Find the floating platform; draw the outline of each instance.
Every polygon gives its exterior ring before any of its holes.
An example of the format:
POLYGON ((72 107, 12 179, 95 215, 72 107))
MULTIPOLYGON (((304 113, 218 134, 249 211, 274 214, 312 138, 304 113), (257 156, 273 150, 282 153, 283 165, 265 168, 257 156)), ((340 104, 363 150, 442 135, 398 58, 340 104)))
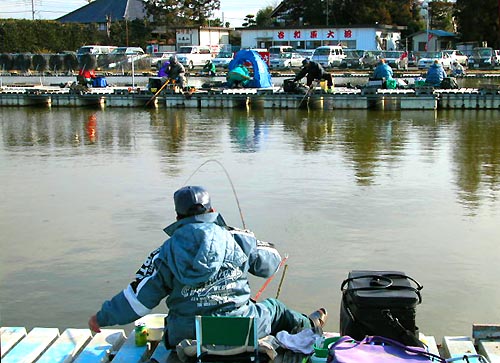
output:
MULTIPOLYGON (((121 363, 165 362, 180 363, 179 359, 160 342, 150 342, 145 346, 139 347, 135 345, 135 333, 133 329, 128 335, 121 329, 104 329, 93 336, 89 329, 68 328, 61 332, 56 328, 45 328, 37 327, 28 332, 24 327, 1 327, 1 363, 102 363, 106 362, 121 363)), ((474 356, 479 354, 488 359, 488 363, 500 363, 500 325, 481 325, 477 324, 472 327, 472 337, 466 336, 444 336, 442 342, 439 346, 433 336, 420 335, 420 340, 426 344, 430 352, 439 355, 444 358, 459 358, 456 362, 482 363, 480 359, 474 356), (468 360, 460 358, 468 355, 468 360)), ((285 363, 283 359, 276 358, 274 363, 285 363)))
POLYGON ((66 87, 39 87, 4 87, 0 89, 0 106, 34 106, 57 107, 150 107, 173 108, 196 108, 200 109, 223 108, 286 109, 296 109, 300 108, 326 110, 345 109, 411 110, 462 109, 500 109, 500 87, 492 86, 481 88, 465 88, 449 90, 426 87, 407 89, 393 89, 336 87, 332 93, 326 93, 319 88, 307 95, 288 93, 277 87, 261 89, 199 89, 192 93, 163 92, 158 96, 145 89, 118 88, 114 87, 92 88, 87 91, 76 92, 66 87))

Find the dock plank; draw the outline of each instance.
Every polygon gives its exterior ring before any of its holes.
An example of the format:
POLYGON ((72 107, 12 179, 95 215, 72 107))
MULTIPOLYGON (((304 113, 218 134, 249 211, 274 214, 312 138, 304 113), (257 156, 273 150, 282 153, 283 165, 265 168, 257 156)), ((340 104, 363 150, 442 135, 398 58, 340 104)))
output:
MULTIPOLYGON (((458 358, 462 357, 466 355, 476 355, 478 354, 474 346, 473 342, 471 338, 467 336, 444 336, 443 339, 443 346, 445 358, 458 358)), ((469 363, 482 363, 478 357, 470 357, 468 360, 469 363)))
POLYGON ((478 350, 479 354, 480 354, 487 358, 490 363, 500 363, 500 339, 498 340, 483 340, 479 341, 478 346, 478 350))
POLYGON ((1 345, 1 358, 9 351, 23 338, 27 335, 27 330, 23 327, 2 327, 0 331, 1 335, 0 341, 1 345))
POLYGON ((123 329, 102 329, 100 333, 97 333, 78 356, 74 362, 75 363, 106 363, 110 361, 110 354, 115 351, 117 351, 126 339, 123 329))
POLYGON ((489 339, 500 340, 500 324, 473 324, 472 331, 472 338, 477 342, 481 340, 489 339))
POLYGON ((426 346, 427 347, 427 351, 433 354, 440 356, 440 353, 434 336, 427 336, 421 333, 419 335, 419 340, 423 342, 426 346))
POLYGON ((68 328, 60 336, 46 351, 36 363, 71 363, 87 342, 89 342, 92 336, 89 329, 76 329, 68 328))
POLYGON ((49 346, 59 335, 59 330, 56 328, 42 328, 38 327, 32 329, 24 339, 23 339, 6 354, 2 359, 2 363, 33 363, 49 346))
POLYGON ((148 346, 139 347, 135 345, 135 332, 136 331, 132 330, 127 339, 123 344, 120 349, 115 356, 112 361, 114 363, 136 363, 140 362, 147 356, 148 352, 148 346))

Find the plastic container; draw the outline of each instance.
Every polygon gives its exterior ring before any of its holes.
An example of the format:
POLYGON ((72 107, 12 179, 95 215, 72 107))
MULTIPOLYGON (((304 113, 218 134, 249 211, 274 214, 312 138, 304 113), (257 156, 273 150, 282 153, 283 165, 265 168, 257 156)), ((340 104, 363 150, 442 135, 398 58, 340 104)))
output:
POLYGON ((314 352, 314 353, 313 357, 318 358, 324 358, 326 362, 326 359, 328 355, 329 345, 335 342, 339 339, 340 339, 340 336, 335 337, 325 338, 319 347, 316 342, 313 346, 314 352))
POLYGON ((148 341, 161 341, 163 336, 163 332, 165 324, 165 319, 168 314, 149 314, 141 318, 136 321, 136 325, 142 323, 146 326, 148 333, 148 341))
POLYGON ((389 89, 396 89, 397 87, 397 81, 393 79, 387 79, 386 82, 386 88, 389 89))

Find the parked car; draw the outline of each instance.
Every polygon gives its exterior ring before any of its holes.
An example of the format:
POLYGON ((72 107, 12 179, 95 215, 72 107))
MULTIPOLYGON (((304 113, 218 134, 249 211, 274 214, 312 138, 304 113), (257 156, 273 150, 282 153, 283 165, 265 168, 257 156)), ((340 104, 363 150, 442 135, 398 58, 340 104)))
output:
POLYGON ((283 68, 300 67, 302 66, 302 62, 305 58, 300 53, 294 52, 283 52, 277 57, 270 57, 270 68, 283 68))
POLYGON ((291 46, 281 45, 283 46, 273 46, 269 47, 269 50, 270 58, 279 58, 281 54, 289 52, 295 52, 295 49, 291 46))
POLYGON ((342 46, 321 46, 316 48, 314 52, 312 57, 312 61, 319 63, 324 67, 332 67, 339 66, 341 61, 345 57, 342 46))
POLYGON ((440 62, 444 69, 451 69, 452 58, 448 54, 443 51, 431 51, 427 52, 421 52, 417 64, 418 69, 425 69, 429 68, 431 64, 433 64, 436 59, 440 62))
POLYGON ((378 62, 381 57, 382 51, 376 50, 372 50, 374 51, 366 51, 362 59, 363 67, 366 68, 372 69, 376 67, 378 62))
POLYGON ((177 53, 177 58, 179 62, 190 69, 192 69, 196 66, 201 66, 205 65, 207 60, 212 60, 211 48, 208 46, 195 46, 181 46, 177 53))
POLYGON ((311 59, 314 52, 314 49, 297 49, 296 52, 300 54, 305 58, 311 59))
POLYGON ((363 60, 363 58, 367 52, 363 50, 347 49, 345 51, 344 49, 345 58, 342 59, 339 65, 339 68, 344 69, 361 69, 365 68, 363 60))
POLYGON ((477 47, 473 49, 471 57, 469 57, 468 62, 469 68, 492 68, 500 66, 500 50, 495 50, 489 47, 477 47))
POLYGON ((175 54, 175 52, 153 52, 150 57, 151 67, 155 67, 156 69, 160 69, 164 62, 168 61, 170 57, 171 56, 175 54))
POLYGON ((462 51, 458 50, 445 50, 444 52, 448 54, 451 58, 452 59, 452 63, 455 61, 464 66, 468 66, 468 57, 462 51))
POLYGON ((140 47, 115 47, 110 53, 110 55, 143 55, 145 54, 144 50, 140 47))
POLYGON ((392 68, 398 70, 407 70, 408 68, 408 62, 407 53, 402 51, 384 51, 381 53, 381 57, 385 59, 386 63, 387 64, 392 68))
POLYGON ((216 68, 227 68, 229 64, 229 63, 233 58, 233 54, 232 52, 228 52, 222 51, 223 52, 219 52, 219 53, 212 61, 216 68))

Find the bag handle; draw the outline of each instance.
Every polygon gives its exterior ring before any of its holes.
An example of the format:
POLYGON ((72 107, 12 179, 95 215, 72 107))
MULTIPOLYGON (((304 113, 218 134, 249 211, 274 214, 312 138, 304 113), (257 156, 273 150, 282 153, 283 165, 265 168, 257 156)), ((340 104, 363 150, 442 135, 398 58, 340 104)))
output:
POLYGON ((364 339, 368 343, 374 343, 378 342, 382 343, 386 343, 390 345, 396 346, 405 350, 412 353, 423 355, 428 357, 432 360, 436 360, 441 362, 445 362, 446 360, 440 356, 422 349, 418 349, 418 347, 408 346, 401 343, 395 340, 386 337, 380 336, 369 336, 364 339))
POLYGON ((422 301, 422 299, 420 291, 423 287, 418 281, 411 277, 404 274, 389 273, 387 274, 370 274, 353 277, 344 280, 341 285, 341 291, 344 293, 348 291, 371 291, 383 289, 410 290, 415 292, 418 298, 420 304, 422 301), (366 287, 350 288, 346 288, 346 286, 349 282, 363 278, 372 278, 370 285, 366 287), (394 286, 393 283, 394 283, 393 278, 400 278, 407 279, 414 283, 417 287, 409 286, 394 286))
POLYGON ((482 355, 478 354, 463 354, 465 355, 461 356, 450 358, 445 359, 445 362, 449 363, 450 362, 454 362, 460 360, 470 363, 470 360, 468 359, 476 359, 479 361, 477 362, 485 363, 489 363, 488 359, 482 355))

